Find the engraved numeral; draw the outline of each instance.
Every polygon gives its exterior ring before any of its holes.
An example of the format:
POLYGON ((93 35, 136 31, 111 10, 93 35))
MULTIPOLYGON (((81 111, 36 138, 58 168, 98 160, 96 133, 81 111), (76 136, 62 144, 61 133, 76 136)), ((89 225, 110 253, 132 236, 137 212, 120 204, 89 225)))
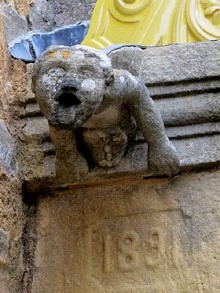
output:
POLYGON ((118 261, 119 267, 123 270, 133 270, 137 269, 140 265, 140 256, 138 251, 138 247, 140 242, 139 235, 134 231, 126 231, 123 235, 118 241, 118 246, 119 250, 118 257, 118 261))
POLYGON ((145 259, 146 265, 153 266, 157 265, 159 263, 160 259, 160 240, 159 233, 154 231, 153 231, 149 233, 149 239, 146 241, 147 245, 145 255, 145 259))
MULTIPOLYGON (((156 266, 160 263, 161 253, 161 245, 160 241, 161 236, 159 232, 156 230, 149 231, 143 235, 139 235, 135 230, 125 230, 122 235, 118 237, 113 234, 108 234, 104 235, 103 240, 103 268, 105 273, 110 273, 115 272, 118 268, 118 270, 123 272, 128 271, 133 271, 144 267, 145 266, 156 266)), ((96 247, 92 245, 92 236, 91 231, 87 235, 88 237, 87 242, 90 248, 89 249, 90 253, 96 247)), ((88 266, 90 273, 93 269, 92 263, 88 262, 88 266)))
POLYGON ((111 251, 112 243, 112 239, 111 235, 106 235, 104 238, 104 269, 106 273, 108 273, 112 271, 113 269, 112 258, 111 251))

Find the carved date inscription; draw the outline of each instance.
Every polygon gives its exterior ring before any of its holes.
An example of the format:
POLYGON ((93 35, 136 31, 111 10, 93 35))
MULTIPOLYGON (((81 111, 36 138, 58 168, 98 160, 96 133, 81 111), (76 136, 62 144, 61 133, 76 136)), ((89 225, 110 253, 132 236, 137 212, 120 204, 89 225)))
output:
POLYGON ((139 235, 135 230, 126 230, 120 235, 118 239, 115 239, 114 235, 109 234, 109 235, 104 236, 103 240, 104 250, 104 270, 107 274, 116 270, 123 271, 134 271, 143 267, 144 266, 149 266, 157 265, 160 258, 160 253, 159 232, 154 230, 148 231, 144 236, 143 240, 143 235, 139 235), (114 254, 117 258, 112 258, 114 254))
POLYGON ((141 215, 139 216, 121 217, 105 220, 101 223, 86 230, 87 260, 87 276, 92 278, 93 282, 97 282, 105 286, 131 286, 135 283, 144 288, 151 283, 151 279, 155 270, 163 271, 164 267, 163 259, 165 254, 169 254, 169 249, 172 239, 171 231, 167 231, 157 224, 158 220, 152 215, 149 222, 149 215, 141 215))

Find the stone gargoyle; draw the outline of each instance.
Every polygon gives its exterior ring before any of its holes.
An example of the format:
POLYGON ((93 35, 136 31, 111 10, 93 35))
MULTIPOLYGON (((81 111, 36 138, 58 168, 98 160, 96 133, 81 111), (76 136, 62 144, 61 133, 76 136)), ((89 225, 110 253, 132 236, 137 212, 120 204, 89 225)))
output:
POLYGON ((104 52, 85 46, 77 45, 72 47, 58 46, 53 46, 48 49, 39 57, 34 66, 32 87, 43 115, 48 119, 51 138, 56 148, 56 168, 58 176, 64 177, 76 172, 80 176, 88 172, 88 163, 80 149, 81 144, 78 140, 82 140, 86 149, 96 166, 103 167, 113 167, 118 165, 126 150, 129 138, 135 133, 135 124, 142 133, 148 145, 148 168, 156 175, 166 175, 171 176, 177 174, 179 170, 179 161, 174 147, 166 135, 163 122, 152 100, 144 83, 125 70, 114 69, 108 56, 104 52))

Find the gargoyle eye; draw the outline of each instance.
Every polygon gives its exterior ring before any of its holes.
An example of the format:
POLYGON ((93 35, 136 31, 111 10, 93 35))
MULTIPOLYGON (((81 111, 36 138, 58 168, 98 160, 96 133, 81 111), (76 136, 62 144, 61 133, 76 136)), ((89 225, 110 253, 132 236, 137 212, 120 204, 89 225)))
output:
POLYGON ((71 51, 69 50, 63 50, 62 53, 62 58, 65 59, 69 59, 71 56, 71 51))
POLYGON ((56 57, 56 51, 51 51, 47 53, 48 58, 51 59, 55 59, 56 57))
POLYGON ((60 57, 66 60, 70 58, 71 58, 72 52, 69 50, 63 50, 61 51, 51 51, 47 53, 47 55, 48 59, 52 59, 53 60, 57 58, 59 59, 60 57))

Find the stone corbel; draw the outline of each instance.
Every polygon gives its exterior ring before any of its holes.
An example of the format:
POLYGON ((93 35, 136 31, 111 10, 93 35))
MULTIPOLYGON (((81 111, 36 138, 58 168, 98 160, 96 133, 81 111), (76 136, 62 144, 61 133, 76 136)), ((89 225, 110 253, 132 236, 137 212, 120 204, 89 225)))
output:
POLYGON ((48 48, 35 63, 33 75, 33 90, 42 113, 48 119, 51 138, 56 150, 56 175, 63 180, 78 179, 86 175, 90 167, 90 160, 98 168, 111 168, 119 165, 129 145, 131 137, 135 135, 134 119, 137 127, 142 133, 148 145, 148 167, 156 175, 164 175, 173 176, 179 172, 179 161, 174 147, 168 138, 161 117, 148 93, 147 89, 143 82, 124 69, 113 69, 111 62, 105 53, 89 47, 77 45, 72 47, 59 46, 48 48))

